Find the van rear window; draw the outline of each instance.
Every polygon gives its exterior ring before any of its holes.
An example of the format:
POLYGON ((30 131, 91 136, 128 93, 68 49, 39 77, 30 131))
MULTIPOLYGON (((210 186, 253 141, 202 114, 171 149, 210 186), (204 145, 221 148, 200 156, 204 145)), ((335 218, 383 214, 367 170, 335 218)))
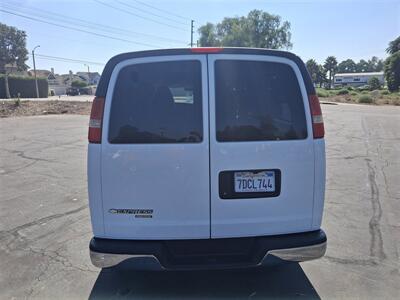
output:
POLYGON ((137 64, 125 67, 119 73, 114 89, 111 107, 108 138, 110 143, 197 143, 203 140, 201 65, 199 61, 177 61, 137 64))
POLYGON ((223 142, 282 140, 303 139, 307 137, 307 129, 304 105, 300 88, 297 78, 292 68, 286 64, 270 62, 235 60, 217 60, 215 64, 216 108, 216 131, 217 140, 223 142))

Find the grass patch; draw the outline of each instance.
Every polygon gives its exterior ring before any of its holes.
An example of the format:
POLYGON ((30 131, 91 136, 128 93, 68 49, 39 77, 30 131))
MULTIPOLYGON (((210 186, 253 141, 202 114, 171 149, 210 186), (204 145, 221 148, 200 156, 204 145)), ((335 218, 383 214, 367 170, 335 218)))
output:
POLYGON ((330 96, 327 94, 329 93, 324 92, 326 91, 321 91, 317 90, 317 96, 323 98, 330 96))
POLYGON ((337 91, 337 95, 344 95, 349 94, 349 90, 345 89, 340 89, 342 90, 337 91))
POLYGON ((360 103, 364 103, 369 104, 373 103, 373 100, 371 96, 367 95, 363 94, 365 95, 361 95, 358 99, 359 104, 360 103))
POLYGON ((360 90, 356 88, 350 89, 348 87, 344 87, 341 89, 332 89, 330 90, 322 88, 317 87, 316 92, 318 96, 322 100, 335 102, 348 103, 360 103, 364 104, 385 105, 393 105, 400 106, 400 93, 396 92, 390 93, 385 87, 385 89, 370 91, 364 90, 360 90))

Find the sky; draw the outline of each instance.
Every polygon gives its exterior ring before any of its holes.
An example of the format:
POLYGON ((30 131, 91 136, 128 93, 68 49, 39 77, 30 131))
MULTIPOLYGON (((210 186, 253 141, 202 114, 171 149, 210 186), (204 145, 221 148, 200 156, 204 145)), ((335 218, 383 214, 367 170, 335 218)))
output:
MULTIPOLYGON (((261 1, 243 0, 136 0, 0 0, 0 22, 16 27, 27 32, 27 48, 30 53, 35 46, 40 45, 36 50, 36 68, 49 70, 54 67, 55 73, 61 74, 88 70, 101 72, 106 62, 113 56, 120 53, 147 49, 188 47, 190 42, 190 20, 194 19, 195 35, 194 40, 197 40, 197 28, 208 22, 219 23, 224 17, 243 16, 253 9, 258 9, 281 16, 283 20, 290 21, 293 47, 290 51, 296 53, 305 61, 312 58, 321 63, 330 55, 335 56, 339 61, 350 58, 356 61, 374 56, 381 58, 388 57, 385 51, 389 42, 400 35, 400 0, 383 0, 379 1, 361 0, 348 1, 340 0, 261 1), (66 61, 55 60, 54 56, 76 60, 66 61)), ((31 55, 27 63, 32 68, 31 55)))

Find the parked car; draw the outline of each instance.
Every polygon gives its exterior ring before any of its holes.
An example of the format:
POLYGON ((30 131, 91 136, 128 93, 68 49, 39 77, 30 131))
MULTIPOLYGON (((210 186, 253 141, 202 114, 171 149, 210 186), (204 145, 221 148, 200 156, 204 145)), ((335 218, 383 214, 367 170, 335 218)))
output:
POLYGON ((325 186, 325 154, 324 127, 320 105, 313 86, 304 64, 299 57, 289 52, 241 48, 193 48, 134 52, 115 56, 107 63, 96 92, 89 123, 88 169, 88 184, 91 219, 94 236, 90 242, 90 254, 93 265, 103 268, 128 263, 132 268, 165 270, 250 267, 266 265, 280 261, 304 261, 324 256, 327 238, 321 227, 325 186))
POLYGON ((80 88, 74 87, 68 87, 66 90, 66 95, 69 96, 75 96, 80 94, 79 89, 80 88))
POLYGON ((85 95, 90 95, 91 93, 91 88, 89 87, 69 87, 68 89, 67 87, 66 93, 68 96, 85 95))

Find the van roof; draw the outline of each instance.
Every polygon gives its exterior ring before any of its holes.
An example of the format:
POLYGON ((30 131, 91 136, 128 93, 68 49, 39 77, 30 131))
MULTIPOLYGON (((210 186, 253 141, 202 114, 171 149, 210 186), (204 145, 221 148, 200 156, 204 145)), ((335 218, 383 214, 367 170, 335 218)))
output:
MULTIPOLYGON (((96 96, 101 97, 105 97, 112 72, 116 65, 122 61, 129 59, 135 58, 157 56, 180 55, 187 55, 200 54, 192 51, 193 48, 176 48, 174 49, 169 49, 151 50, 123 53, 112 57, 107 63, 103 71, 98 85, 96 91, 96 96)), ((315 90, 308 72, 302 60, 294 54, 290 52, 277 50, 256 48, 224 48, 217 52, 210 52, 210 54, 242 54, 265 55, 282 57, 287 58, 293 61, 298 65, 305 83, 305 86, 308 94, 315 94, 315 90)), ((203 53, 207 55, 207 52, 203 53)))

